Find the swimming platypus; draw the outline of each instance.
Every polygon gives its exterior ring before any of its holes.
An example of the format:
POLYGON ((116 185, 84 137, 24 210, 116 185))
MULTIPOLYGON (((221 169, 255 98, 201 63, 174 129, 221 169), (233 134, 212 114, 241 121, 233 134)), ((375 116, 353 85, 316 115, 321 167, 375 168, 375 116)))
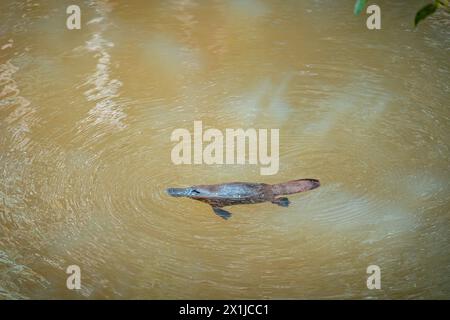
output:
POLYGON ((231 217, 231 213, 220 208, 227 206, 242 204, 251 204, 264 202, 268 201, 287 208, 290 202, 287 198, 281 196, 291 194, 298 193, 314 189, 320 186, 319 180, 313 179, 301 179, 273 185, 262 183, 254 183, 236 182, 213 185, 200 185, 183 188, 168 188, 167 193, 174 197, 186 197, 207 203, 211 205, 214 212, 223 219, 227 219, 231 217))

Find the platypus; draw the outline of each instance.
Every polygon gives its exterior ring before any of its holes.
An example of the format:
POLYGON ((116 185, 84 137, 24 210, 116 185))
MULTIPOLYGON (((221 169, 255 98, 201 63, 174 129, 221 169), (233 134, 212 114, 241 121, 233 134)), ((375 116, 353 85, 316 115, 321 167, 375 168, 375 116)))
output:
POLYGON ((198 185, 185 188, 168 188, 167 193, 174 197, 186 197, 207 203, 211 205, 214 212, 223 219, 227 219, 231 217, 231 213, 220 208, 227 206, 242 204, 249 204, 260 203, 268 201, 283 207, 289 207, 290 200, 282 195, 286 195, 303 192, 314 189, 320 186, 319 180, 313 179, 301 179, 290 181, 285 183, 275 184, 236 182, 212 185, 198 185))

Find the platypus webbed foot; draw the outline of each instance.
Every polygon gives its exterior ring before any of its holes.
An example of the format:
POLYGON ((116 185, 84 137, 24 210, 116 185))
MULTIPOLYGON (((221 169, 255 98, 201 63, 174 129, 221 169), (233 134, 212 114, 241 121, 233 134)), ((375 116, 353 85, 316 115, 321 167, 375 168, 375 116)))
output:
POLYGON ((229 212, 220 208, 216 207, 212 207, 212 208, 215 213, 216 214, 222 218, 226 220, 230 218, 232 214, 229 212))
POLYGON ((288 207, 290 203, 289 199, 285 197, 279 197, 281 198, 277 198, 271 202, 273 203, 283 207, 288 207))

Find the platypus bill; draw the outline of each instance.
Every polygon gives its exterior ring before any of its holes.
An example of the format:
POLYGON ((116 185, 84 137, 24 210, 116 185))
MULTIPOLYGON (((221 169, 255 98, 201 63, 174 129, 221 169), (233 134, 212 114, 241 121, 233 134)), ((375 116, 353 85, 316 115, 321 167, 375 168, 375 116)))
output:
POLYGON ((299 193, 314 189, 320 186, 319 180, 313 179, 301 179, 273 185, 261 183, 254 183, 236 182, 213 185, 200 185, 183 188, 171 188, 167 189, 167 193, 174 197, 186 197, 207 203, 211 205, 214 212, 223 219, 227 219, 231 217, 231 213, 220 208, 227 206, 242 204, 249 204, 260 203, 268 201, 283 207, 288 207, 290 201, 284 195, 299 193))

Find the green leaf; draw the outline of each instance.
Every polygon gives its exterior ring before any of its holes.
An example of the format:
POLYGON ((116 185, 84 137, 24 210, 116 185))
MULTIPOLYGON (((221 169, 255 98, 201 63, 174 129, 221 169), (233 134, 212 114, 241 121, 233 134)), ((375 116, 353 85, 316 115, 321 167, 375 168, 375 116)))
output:
POLYGON ((448 0, 435 0, 435 2, 438 7, 440 6, 444 7, 448 7, 448 4, 449 6, 448 0))
POLYGON ((436 3, 432 3, 425 6, 416 13, 415 20, 414 22, 416 27, 421 20, 423 20, 427 17, 432 14, 436 11, 437 7, 436 3))
POLYGON ((357 0, 354 7, 354 13, 355 15, 359 15, 362 11, 364 8, 366 4, 366 1, 368 0, 357 0))

